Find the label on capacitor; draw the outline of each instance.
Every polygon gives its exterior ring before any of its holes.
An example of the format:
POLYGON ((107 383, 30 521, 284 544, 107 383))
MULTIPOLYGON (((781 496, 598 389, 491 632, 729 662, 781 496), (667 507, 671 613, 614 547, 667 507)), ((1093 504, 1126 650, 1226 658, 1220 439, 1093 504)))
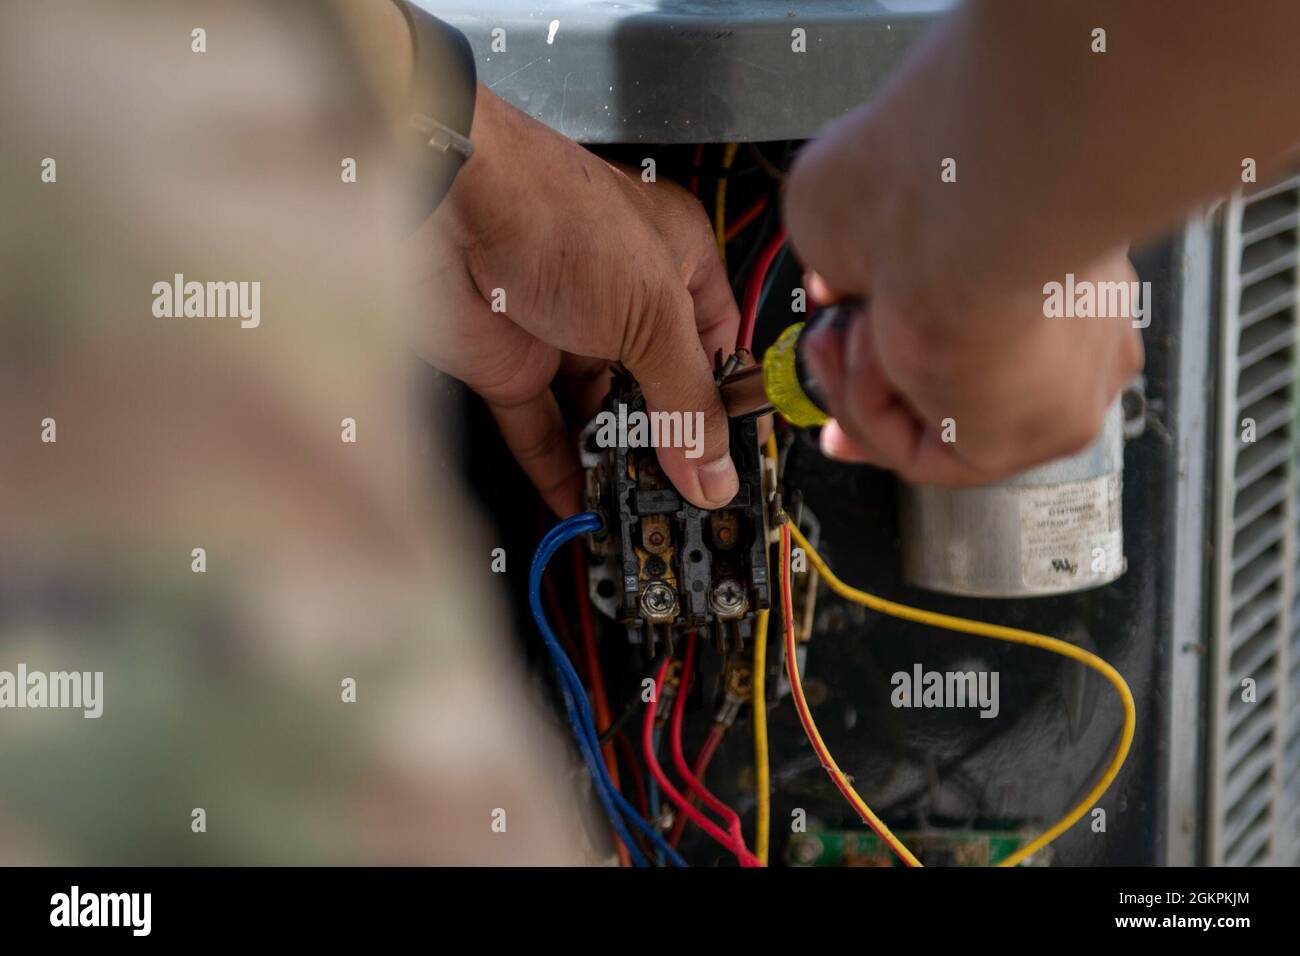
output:
POLYGON ((1026 588, 1055 590, 1064 587, 1103 583, 1119 576, 1124 570, 1122 535, 1122 500, 1120 474, 1114 473, 1082 481, 1019 489, 1021 541, 1021 576, 1026 588))

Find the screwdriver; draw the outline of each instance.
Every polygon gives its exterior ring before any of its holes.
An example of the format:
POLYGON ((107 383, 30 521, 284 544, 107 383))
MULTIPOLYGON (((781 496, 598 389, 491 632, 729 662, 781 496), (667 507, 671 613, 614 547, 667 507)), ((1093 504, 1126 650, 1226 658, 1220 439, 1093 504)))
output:
POLYGON ((730 418, 745 418, 778 412, 791 424, 801 427, 818 427, 830 419, 822 389, 808 367, 803 346, 807 333, 820 328, 844 328, 865 305, 861 298, 850 298, 816 311, 808 321, 793 324, 784 330, 764 354, 761 364, 750 365, 724 377, 719 384, 723 404, 730 418))

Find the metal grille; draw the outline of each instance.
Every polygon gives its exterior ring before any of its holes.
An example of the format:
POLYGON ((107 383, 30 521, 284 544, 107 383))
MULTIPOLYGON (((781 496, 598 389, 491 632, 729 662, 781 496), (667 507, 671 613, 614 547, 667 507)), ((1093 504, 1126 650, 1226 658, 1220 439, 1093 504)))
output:
POLYGON ((1300 662, 1300 595, 1296 546, 1300 509, 1297 499, 1297 284, 1300 279, 1300 176, 1235 196, 1223 206, 1221 311, 1216 500, 1217 544, 1213 569, 1214 610, 1211 618, 1206 850, 1208 863, 1230 865, 1292 864, 1300 853, 1300 662), (1247 698, 1247 680, 1254 682, 1254 702, 1247 698))

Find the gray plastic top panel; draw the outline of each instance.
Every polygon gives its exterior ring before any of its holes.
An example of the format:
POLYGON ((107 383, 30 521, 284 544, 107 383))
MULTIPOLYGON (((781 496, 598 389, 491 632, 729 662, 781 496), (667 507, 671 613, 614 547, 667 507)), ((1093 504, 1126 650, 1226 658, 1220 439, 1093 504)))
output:
POLYGON ((414 0, 465 32, 475 51, 482 81, 507 100, 573 139, 590 143, 679 143, 804 139, 875 92, 906 50, 932 20, 955 4, 950 0, 636 0, 414 0), (793 52, 795 28, 805 30, 806 52, 793 52))

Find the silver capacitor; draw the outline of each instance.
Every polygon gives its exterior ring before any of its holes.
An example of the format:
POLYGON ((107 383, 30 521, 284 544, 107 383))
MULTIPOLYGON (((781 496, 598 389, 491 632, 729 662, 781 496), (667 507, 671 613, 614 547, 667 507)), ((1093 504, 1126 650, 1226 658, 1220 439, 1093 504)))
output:
POLYGON ((934 591, 967 596, 1016 598, 1076 592, 1106 584, 1123 575, 1122 484, 1124 441, 1124 416, 1118 400, 1107 414, 1101 438, 1079 454, 1048 463, 999 484, 961 489, 903 485, 901 503, 903 577, 911 584, 934 591))

